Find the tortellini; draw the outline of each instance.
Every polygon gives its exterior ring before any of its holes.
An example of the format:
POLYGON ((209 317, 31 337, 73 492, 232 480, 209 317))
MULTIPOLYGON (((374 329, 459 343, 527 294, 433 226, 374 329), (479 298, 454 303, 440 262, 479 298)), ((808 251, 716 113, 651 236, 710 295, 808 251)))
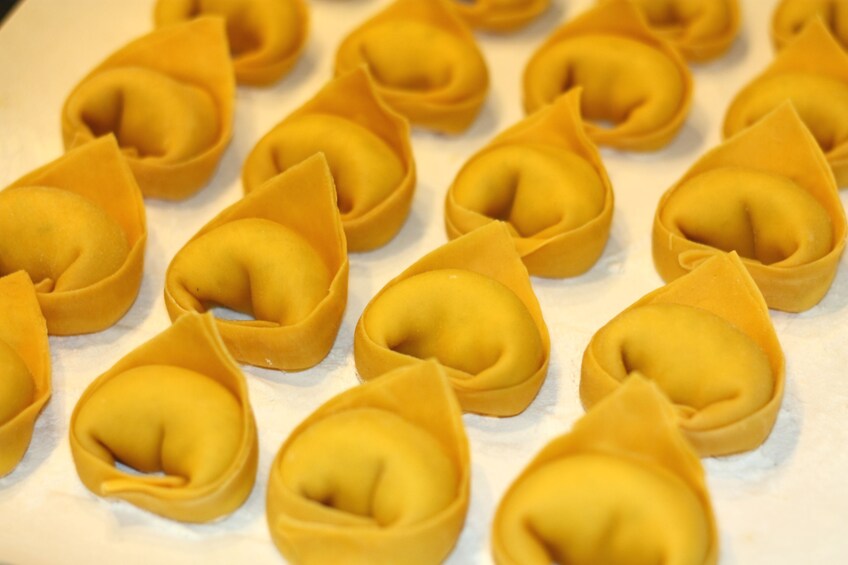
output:
POLYGON ((525 25, 539 16, 550 6, 550 0, 451 0, 459 14, 467 23, 473 27, 492 31, 503 32, 511 31, 525 25))
POLYGON ((652 379, 672 401, 682 431, 701 455, 721 455, 753 449, 761 444, 772 430, 782 399, 784 384, 784 358, 764 300, 736 254, 722 254, 710 258, 689 274, 643 297, 608 323, 594 335, 584 354, 581 375, 580 393, 584 406, 589 408, 637 374, 652 379))
POLYGON ((408 123, 383 102, 366 70, 361 67, 330 82, 312 99, 291 114, 264 136, 251 151, 244 164, 242 178, 245 192, 249 192, 270 178, 319 151, 325 154, 335 181, 340 211, 349 251, 366 251, 387 243, 400 229, 408 214, 416 182, 416 171, 411 147, 408 123))
POLYGON ((684 274, 711 254, 736 250, 771 308, 793 312, 809 309, 825 296, 834 278, 845 243, 847 220, 825 157, 791 105, 785 103, 766 118, 704 155, 659 201, 653 228, 653 256, 659 274, 667 281, 684 274))
POLYGON ((497 565, 568 563, 610 565, 714 565, 718 559, 718 533, 702 467, 691 447, 675 428, 675 418, 668 400, 648 381, 634 375, 617 393, 600 403, 575 424, 571 432, 550 442, 512 484, 499 504, 492 527, 492 550, 497 565))
POLYGON ((188 312, 204 312, 210 308, 221 306, 252 316, 254 320, 217 320, 219 332, 230 351, 238 361, 268 368, 302 370, 317 364, 327 355, 335 339, 346 304, 349 266, 332 178, 324 156, 319 153, 272 179, 224 211, 204 227, 176 254, 166 274, 165 301, 171 318, 176 319, 188 312))
POLYGON ((803 29, 807 24, 815 19, 820 18, 826 25, 835 38, 844 46, 848 46, 848 0, 783 0, 776 7, 772 21, 772 38, 776 47, 780 49, 790 43, 803 29))
POLYGON ((376 82, 378 91, 386 102, 415 125, 445 133, 458 133, 467 129, 476 117, 485 99, 489 86, 488 69, 472 33, 447 0, 398 0, 351 32, 342 42, 336 54, 335 70, 338 76, 365 64, 376 82))
POLYGON ((646 18, 651 28, 658 34, 666 39, 688 59, 694 61, 706 61, 720 56, 731 46, 739 31, 740 19, 738 0, 632 0, 646 18))
POLYGON ((66 100, 62 114, 62 129, 65 146, 72 147, 110 133, 114 134, 145 196, 174 200, 184 199, 204 186, 213 173, 231 137, 235 88, 223 19, 216 17, 204 17, 159 29, 130 43, 110 56, 79 83, 66 100))
POLYGON ((609 0, 565 23, 554 32, 532 56, 524 71, 524 108, 530 114, 574 87, 583 87, 581 106, 587 134, 596 143, 624 149, 647 151, 657 149, 669 143, 682 126, 689 111, 693 91, 691 74, 682 58, 670 44, 651 32, 635 6, 624 0, 609 0))
POLYGON ((790 100, 824 152, 836 178, 838 186, 848 186, 848 56, 819 20, 815 20, 789 45, 779 53, 769 67, 740 91, 731 103, 726 114, 723 129, 725 137, 729 137, 757 122, 785 101, 790 100))
POLYGON ((29 446, 36 420, 51 394, 51 365, 46 323, 41 313, 33 284, 25 272, 19 272, 0 278, 0 477, 10 473, 20 462, 29 446))
POLYGON ((576 276, 587 270, 597 261, 608 239, 613 209, 613 192, 598 151, 584 133, 580 115, 580 91, 575 89, 502 133, 469 160, 460 171, 446 195, 445 222, 449 237, 454 238, 496 220, 505 220, 523 261, 531 275, 558 277, 576 276))
POLYGON ((304 0, 158 0, 154 12, 154 20, 158 27, 182 22, 202 15, 215 15, 225 18, 228 42, 236 78, 240 84, 255 85, 268 85, 274 83, 287 73, 296 62, 305 45, 308 28, 308 9, 304 0))
POLYGON ((453 547, 462 528, 469 503, 470 473, 469 449, 459 407, 442 368, 432 361, 398 369, 376 380, 345 392, 324 404, 295 429, 278 452, 271 469, 267 497, 267 518, 273 541, 284 556, 292 563, 341 563, 362 564, 381 563, 440 564, 453 547))
POLYGON ((137 296, 141 281, 147 232, 143 204, 139 188, 113 137, 108 136, 73 150, 56 160, 22 177, 0 193, 0 276, 24 269, 33 281, 49 333, 56 335, 68 335, 100 331, 112 325, 126 313, 137 296))
POLYGON ((251 492, 255 480, 258 451, 255 424, 244 377, 233 359, 226 352, 211 315, 188 314, 175 322, 171 327, 130 353, 89 385, 74 409, 70 424, 70 446, 77 472, 84 485, 98 496, 119 498, 149 511, 171 519, 188 522, 205 522, 225 516, 239 507, 251 492), (118 464, 131 468, 125 471, 118 464))
POLYGON ((521 261, 507 229, 501 222, 493 222, 459 238, 426 255, 386 285, 366 307, 356 327, 354 338, 354 356, 358 374, 365 380, 374 379, 395 368, 435 358, 444 366, 464 411, 508 417, 523 411, 535 397, 546 375, 550 353, 550 338, 526 270, 521 261))

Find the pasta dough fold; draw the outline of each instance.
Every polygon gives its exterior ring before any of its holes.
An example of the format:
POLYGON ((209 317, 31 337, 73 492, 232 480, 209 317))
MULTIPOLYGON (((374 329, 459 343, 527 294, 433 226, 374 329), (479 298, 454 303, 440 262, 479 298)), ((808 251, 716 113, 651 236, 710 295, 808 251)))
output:
POLYGON ((580 389, 581 399, 587 410, 638 374, 655 382, 670 397, 682 432, 702 456, 724 455, 754 449, 764 441, 772 429, 782 400, 785 374, 783 354, 762 296, 738 256, 732 253, 714 256, 687 275, 643 297, 599 330, 592 339, 583 356, 580 389))
POLYGON ((714 565, 718 558, 718 534, 702 468, 697 456, 676 429, 672 407, 656 386, 640 377, 632 377, 617 393, 600 403, 575 424, 571 432, 551 441, 524 470, 506 492, 497 509, 492 530, 492 548, 495 561, 498 565, 565 563, 616 565, 645 565, 657 563, 680 565, 714 565))
POLYGON ((204 186, 213 173, 231 137, 235 88, 223 19, 216 17, 204 17, 159 29, 130 43, 109 57, 82 80, 66 100, 62 114, 62 130, 65 147, 73 147, 110 133, 114 134, 145 196, 173 200, 185 199, 204 186))
POLYGON ((635 6, 626 0, 609 0, 560 26, 532 56, 525 69, 523 81, 525 111, 530 114, 574 87, 583 87, 581 107, 587 134, 596 143, 624 149, 645 151, 657 149, 669 143, 683 125, 691 104, 693 86, 690 71, 678 53, 669 43, 652 32, 635 6))
POLYGON ((24 456, 30 443, 36 420, 51 394, 51 364, 46 323, 39 307, 35 289, 27 274, 22 271, 0 278, 0 360, 0 477, 12 472, 24 456))
POLYGON ((845 243, 846 217, 827 160, 792 105, 785 103, 766 118, 706 154, 660 199, 653 227, 653 256, 658 272, 667 282, 683 274, 714 253, 736 250, 771 308, 793 312, 809 309, 825 296, 835 276, 845 243))
POLYGON ((189 312, 203 312, 212 307, 221 306, 252 316, 254 320, 216 320, 219 331, 230 352, 239 361, 262 367, 286 370, 302 370, 317 364, 327 355, 335 339, 346 306, 349 266, 332 177, 323 154, 316 154, 272 179, 221 213, 200 230, 175 256, 166 273, 165 302, 172 321, 189 312))
POLYGON ((387 284, 367 305, 356 327, 354 338, 354 357, 358 373, 363 380, 374 379, 393 369, 433 357, 443 365, 464 411, 497 416, 511 416, 523 411, 535 397, 546 375, 550 353, 550 338, 526 270, 516 251, 506 227, 500 222, 492 222, 429 253, 387 284))
POLYGON ((810 23, 798 37, 780 53, 766 69, 739 92, 728 107, 723 128, 724 136, 729 137, 759 121, 787 100, 791 101, 825 154, 839 186, 848 185, 848 56, 826 29, 823 23, 817 19, 810 23))
POLYGON ((469 450, 459 406, 441 367, 432 361, 391 371, 380 379, 348 390, 321 406, 292 432, 272 463, 267 496, 267 517, 272 538, 280 551, 291 563, 342 563, 361 564, 384 563, 439 564, 452 549, 464 522, 469 502, 470 461, 469 450))
POLYGON ((308 8, 304 0, 158 0, 154 10, 154 20, 157 27, 180 23, 207 14, 225 18, 228 42, 236 79, 241 84, 264 86, 276 82, 288 72, 300 56, 306 41, 309 22, 308 8))
POLYGON ((317 95, 287 117, 263 137, 252 150, 244 163, 242 177, 245 192, 249 192, 270 178, 319 151, 325 154, 335 181, 341 218, 349 251, 366 251, 384 245, 396 234, 407 217, 415 188, 416 172, 407 121, 388 107, 381 99, 366 69, 359 67, 327 84, 317 95))
POLYGON ((470 26, 496 32, 508 32, 524 26, 541 15, 550 6, 550 0, 453 0, 456 9, 460 15, 470 26))
POLYGON ((446 194, 445 221, 448 236, 453 239, 495 220, 505 221, 529 274, 550 277, 576 276, 586 271, 597 261, 608 239, 613 210, 613 191, 599 152, 584 133, 580 115, 580 90, 576 89, 557 99, 553 103, 498 135, 463 166, 446 194))
POLYGON ((804 28, 807 24, 815 19, 820 19, 826 26, 837 41, 844 46, 848 46, 848 3, 844 0, 782 0, 777 6, 773 14, 771 32, 773 41, 777 49, 781 49, 790 43, 804 28))
POLYGON ((729 49, 739 32, 740 18, 738 0, 632 0, 643 15, 654 32, 669 41, 688 60, 702 62, 719 57, 729 49))
POLYGON ((24 269, 33 281, 49 333, 56 335, 70 335, 100 331, 112 325, 126 313, 137 296, 141 281, 147 232, 144 207, 138 186, 113 137, 108 136, 73 150, 56 160, 22 177, 0 193, 0 276, 24 269))
POLYGON ((176 321, 170 328, 131 352, 90 384, 74 408, 70 425, 70 445, 75 466, 84 485, 96 495, 122 499, 144 509, 168 518, 188 522, 206 522, 229 514, 242 504, 252 489, 255 479, 258 450, 255 424, 244 376, 221 342, 212 317, 189 314, 176 321), (119 463, 132 469, 126 471, 118 467, 119 463))
POLYGON ((343 40, 337 52, 335 67, 337 75, 349 72, 363 64, 367 66, 385 102, 416 125, 445 133, 459 133, 468 128, 479 112, 489 88, 488 70, 482 54, 471 32, 447 0, 397 0, 352 32, 343 40))

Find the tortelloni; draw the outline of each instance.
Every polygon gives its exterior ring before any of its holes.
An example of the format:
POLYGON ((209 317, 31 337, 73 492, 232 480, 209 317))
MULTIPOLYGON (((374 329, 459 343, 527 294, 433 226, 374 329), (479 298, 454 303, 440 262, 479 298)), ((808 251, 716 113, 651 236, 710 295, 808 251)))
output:
POLYGON ((740 91, 731 103, 726 114, 723 129, 725 137, 729 137, 757 122, 785 101, 790 100, 824 152, 836 178, 838 186, 848 186, 848 56, 830 34, 820 20, 813 20, 795 40, 779 53, 769 67, 740 91))
POLYGON ((191 314, 183 317, 162 333, 130 353, 89 385, 73 411, 70 424, 70 446, 75 466, 84 485, 98 496, 119 498, 164 517, 185 522, 206 522, 229 514, 242 504, 252 489, 255 479, 258 450, 255 424, 244 376, 221 342, 212 317, 191 314))
POLYGON ((13 274, 0 278, 0 477, 10 473, 20 462, 29 446, 36 420, 51 394, 51 365, 46 323, 41 313, 35 290, 26 272, 18 272, 13 274))
POLYGON ((653 256, 659 274, 667 281, 686 273, 710 254, 736 250, 771 308, 793 312, 809 309, 825 296, 835 276, 845 243, 846 231, 845 213, 825 157, 791 105, 785 103, 766 118, 704 155, 660 200, 655 217, 653 231, 653 256))
POLYGON ((640 377, 633 377, 614 394, 600 403, 575 424, 571 432, 552 441, 540 452, 510 487, 499 504, 492 527, 492 550, 497 565, 546 565, 550 563, 571 563, 609 565, 714 565, 718 559, 718 533, 702 467, 691 447, 676 429, 671 404, 655 386, 640 377))
POLYGON ((397 0, 352 32, 343 40, 336 54, 335 70, 337 75, 347 73, 365 63, 376 83, 378 91, 387 103, 415 125, 445 133, 458 133, 467 129, 476 117, 485 99, 489 86, 488 69, 472 33, 447 0, 397 0))
POLYGON ((273 541, 286 559, 295 564, 339 563, 362 564, 383 563, 440 564, 453 547, 462 528, 469 504, 470 472, 469 449, 459 407, 442 368, 432 361, 395 370, 378 380, 356 387, 330 400, 300 424, 282 446, 271 467, 267 499, 267 519, 273 541))
POLYGON ((658 34, 666 39, 688 59, 699 62, 706 61, 721 56, 731 46, 739 31, 740 19, 738 0, 632 0, 645 17, 650 27, 658 34))
POLYGON ((473 27, 498 32, 507 32, 521 27, 540 16, 550 6, 550 0, 452 0, 457 11, 466 22, 473 27))
POLYGON ((762 296, 735 253, 714 256, 689 274, 645 296, 612 320, 594 335, 583 356, 580 389, 581 400, 588 409, 638 374, 653 380, 672 400, 681 430, 702 456, 723 455, 752 449, 760 445, 771 431, 782 400, 784 384, 784 358, 762 296))
POLYGON ((62 114, 62 129, 65 146, 71 147, 111 133, 115 136, 145 196, 174 200, 186 198, 202 187, 213 173, 231 137, 235 87, 223 19, 216 17, 204 17, 157 30, 130 43, 110 56, 79 83, 66 100, 62 114))
POLYGON ((601 254, 608 238, 613 210, 613 192, 598 151, 584 133, 580 115, 580 89, 571 91, 546 107, 502 133, 469 160, 460 171, 446 194, 445 220, 448 236, 454 238, 496 220, 504 221, 511 233, 522 260, 532 275, 555 277, 575 276, 589 269, 601 254))
POLYGON ((574 87, 583 87, 581 108, 588 136, 596 143, 624 149, 648 151, 668 144, 682 126, 689 111, 693 91, 691 74, 683 59, 669 43, 652 32, 635 6, 626 0, 609 0, 559 27, 532 56, 524 72, 524 108, 530 114, 574 87))
POLYGON ((782 0, 777 6, 774 12, 772 22, 772 38, 776 47, 781 49, 791 42, 804 28, 808 23, 818 18, 822 20, 833 35, 844 47, 848 46, 848 0, 782 0))
POLYGON ((171 318, 176 319, 188 312, 201 312, 220 306, 251 316, 253 320, 217 319, 218 328, 226 345, 237 360, 266 368, 301 370, 315 365, 326 356, 334 342, 346 304, 349 264, 331 176, 323 155, 318 154, 272 179, 220 214, 205 226, 176 254, 166 274, 165 301, 171 318))
POLYGON ((237 81, 242 84, 253 85, 268 85, 274 83, 287 73, 297 60, 305 45, 308 29, 308 9, 304 0, 158 0, 154 10, 154 19, 157 27, 178 23, 204 15, 213 15, 225 18, 228 42, 237 81))
POLYGON ((464 411, 497 416, 511 416, 523 411, 535 397, 547 373, 550 351, 550 338, 526 270, 521 262, 507 229, 501 222, 493 222, 459 238, 426 255, 386 285, 366 307, 356 327, 354 338, 354 357, 358 373, 363 380, 372 380, 395 368, 435 358, 444 366, 464 411))
POLYGON ((245 192, 249 192, 270 178, 319 151, 325 154, 334 178, 338 195, 338 204, 349 251, 366 251, 387 243, 400 229, 408 214, 415 186, 416 174, 407 121, 388 107, 379 96, 366 69, 360 67, 330 82, 312 99, 291 114, 264 136, 253 149, 244 163, 242 178, 245 192))
POLYGON ((50 334, 67 335, 100 331, 112 325, 126 313, 137 296, 141 281, 147 231, 143 204, 139 188, 114 139, 109 136, 73 150, 56 160, 22 177, 0 193, 0 277, 24 269, 34 282, 39 302, 50 334))

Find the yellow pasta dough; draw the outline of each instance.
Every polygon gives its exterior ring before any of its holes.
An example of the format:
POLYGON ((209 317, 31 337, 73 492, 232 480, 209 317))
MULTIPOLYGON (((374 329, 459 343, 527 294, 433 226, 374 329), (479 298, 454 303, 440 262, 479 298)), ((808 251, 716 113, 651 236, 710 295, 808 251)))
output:
POLYGON ((834 278, 845 243, 846 231, 845 214, 826 158, 792 106, 785 103, 767 117, 706 154, 661 198, 654 221, 653 236, 653 257, 660 275, 667 281, 686 273, 710 254, 736 250, 771 308, 794 312, 810 309, 825 296, 834 278))
POLYGON ((626 0, 609 0, 560 26, 531 57, 524 71, 524 107, 528 114, 554 101, 557 97, 573 88, 583 87, 581 108, 588 136, 597 144, 632 150, 655 150, 669 143, 683 125, 691 104, 692 90, 691 74, 682 58, 669 43, 652 33, 635 6, 626 0))
POLYGON ((807 24, 815 19, 821 19, 836 39, 844 46, 848 45, 848 0, 782 0, 777 6, 773 14, 771 31, 774 44, 779 50, 789 44, 804 28, 807 24))
POLYGON ((415 186, 416 172, 411 146, 408 122, 382 102, 366 69, 359 67, 327 84, 316 96, 291 114, 264 136, 251 151, 244 164, 242 178, 245 192, 249 192, 267 180, 319 151, 325 154, 334 178, 338 197, 338 204, 349 250, 366 251, 387 243, 398 231, 408 215, 415 186))
POLYGON ((740 19, 738 0, 632 0, 644 16, 651 28, 677 48, 687 59, 698 62, 708 61, 722 55, 731 46, 739 31, 740 19))
POLYGON ((226 31, 236 79, 241 84, 266 86, 277 81, 288 72, 297 60, 306 42, 309 21, 307 4, 302 0, 158 0, 154 10, 154 19, 157 27, 183 22, 199 16, 210 15, 223 17, 226 22, 226 31))
POLYGON ((24 269, 34 282, 41 308, 50 334, 67 335, 100 331, 112 325, 126 313, 137 296, 141 280, 146 236, 145 212, 139 188, 113 137, 108 136, 71 151, 62 157, 22 177, 0 193, 0 276, 24 269))
POLYGON ((468 128, 478 114, 488 91, 489 81, 486 64, 471 32, 447 0, 397 0, 350 33, 342 42, 336 54, 336 75, 343 74, 365 64, 376 82, 378 92, 389 105, 416 125, 441 132, 458 133, 468 128))
POLYGON ((174 200, 186 198, 202 187, 213 174, 219 160, 231 137, 235 87, 223 20, 218 17, 203 17, 159 29, 130 43, 110 56, 83 79, 67 98, 62 114, 62 128, 65 147, 72 147, 111 133, 115 136, 145 196, 174 200))
POLYGON ((550 4, 550 0, 452 0, 457 11, 466 22, 473 27, 498 32, 505 32, 514 30, 525 25, 538 17, 547 10, 550 4))
POLYGON ((358 373, 365 380, 374 379, 392 369, 434 357, 444 366, 464 410, 488 415, 511 416, 523 411, 535 397, 546 375, 550 351, 549 336, 526 271, 503 223, 493 222, 455 240, 425 256, 387 284, 366 307, 357 325, 354 340, 354 356, 358 373))
POLYGON ((326 563, 370 564, 375 563, 439 564, 451 550, 462 527, 468 507, 470 471, 469 450, 460 410, 443 369, 433 361, 391 371, 380 379, 346 391, 320 407, 293 431, 278 453, 271 468, 267 500, 267 518, 273 541, 286 559, 295 564, 326 563))
POLYGON ((728 108, 723 127, 725 137, 729 137, 754 124, 787 100, 791 101, 825 154, 839 186, 848 185, 848 56, 830 34, 820 20, 813 20, 798 37, 779 54, 764 72, 754 79, 738 93, 728 108))
POLYGON ((119 498, 164 517, 187 522, 206 522, 229 514, 242 504, 252 489, 255 479, 258 452, 255 424, 243 375, 223 346, 211 316, 191 314, 179 319, 173 326, 133 351, 89 385, 74 409, 70 425, 71 451, 78 474, 87 488, 99 496, 119 498), (133 471, 124 471, 118 464, 130 467, 133 471))
POLYGON ((642 375, 657 383, 673 402, 681 430, 703 456, 721 455, 753 449, 763 442, 772 429, 783 396, 784 368, 783 355, 762 297, 737 254, 715 255, 689 274, 645 296, 608 323, 594 335, 583 356, 580 391, 583 404, 589 408, 636 375, 642 375))
POLYGON ((584 133, 580 115, 580 90, 576 89, 557 99, 553 103, 503 132, 470 159, 460 171, 448 191, 445 206, 445 221, 448 237, 455 238, 496 220, 506 221, 522 260, 532 275, 555 277, 575 276, 586 271, 597 261, 607 241, 613 212, 613 191, 598 151, 584 133))
POLYGON ((288 370, 302 370, 317 364, 327 355, 335 339, 346 304, 349 266, 332 177, 323 154, 318 154, 278 175, 224 211, 204 227, 176 254, 166 273, 165 300, 172 321, 189 312, 203 312, 212 307, 221 306, 252 316, 254 320, 217 320, 218 328, 231 353, 239 361, 264 367, 288 370))
POLYGON ((551 441, 528 466, 510 487, 499 504, 492 528, 492 548, 495 561, 498 565, 565 563, 609 565, 645 565, 657 563, 680 565, 714 565, 718 560, 718 541, 717 530, 701 466, 697 456, 676 429, 671 404, 655 386, 640 377, 632 377, 617 393, 600 403, 575 424, 571 432, 551 441))
POLYGON ((22 459, 30 443, 36 419, 51 395, 51 365, 46 323, 41 313, 34 287, 26 272, 21 271, 0 278, 0 477, 10 473, 22 459))

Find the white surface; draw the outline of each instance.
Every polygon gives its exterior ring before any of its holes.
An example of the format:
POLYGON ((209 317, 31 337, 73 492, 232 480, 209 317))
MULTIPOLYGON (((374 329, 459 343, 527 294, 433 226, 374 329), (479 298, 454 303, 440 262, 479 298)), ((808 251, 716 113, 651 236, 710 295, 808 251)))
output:
MULTIPOLYGON (((388 0, 312 0, 312 31, 305 54, 290 75, 269 90, 239 88, 234 138, 212 182, 194 198, 177 204, 146 200, 149 230, 144 279, 139 298, 127 316, 110 330, 89 336, 51 338, 54 395, 38 422, 29 452, 15 472, 0 481, 0 561, 19 564, 105 562, 116 563, 282 563, 266 529, 264 506, 269 465, 278 448, 296 424, 327 399, 357 384, 352 357, 352 331, 364 306, 382 285, 421 255, 445 242, 442 207, 445 191, 462 163, 492 136, 520 118, 520 76, 530 53, 559 22, 582 11, 591 0, 557 0, 542 20, 512 36, 478 35, 492 74, 492 91, 478 120, 466 134, 450 138, 417 131, 412 139, 420 177, 411 215, 400 234, 384 249, 351 257, 350 298, 341 330, 329 357, 310 371, 288 374, 245 367, 259 430, 260 456, 256 487, 246 504, 231 516, 212 525, 190 526, 159 518, 129 505, 94 497, 77 479, 66 438, 70 413, 86 385, 130 350, 169 326, 162 295, 165 268, 175 253, 197 229, 240 196, 239 171, 244 158, 261 135, 309 97, 331 76, 332 57, 342 36, 388 0)), ((472 452, 472 501, 465 528, 448 564, 490 563, 489 526, 496 504, 511 481, 546 442, 566 431, 583 412, 577 394, 581 354, 593 333, 620 310, 661 284, 650 259, 650 229, 657 198, 698 156, 718 142, 720 121, 731 96, 771 59, 766 26, 776 0, 744 0, 744 29, 729 54, 715 63, 693 67, 696 86, 693 109, 681 134, 663 151, 645 155, 602 151, 617 196, 612 235, 600 262, 586 275, 570 280, 533 280, 553 341, 549 375, 537 399, 525 413, 510 420, 465 416, 472 452)), ((820 305, 801 315, 771 313, 787 359, 787 392, 775 429, 763 447, 744 455, 704 461, 720 528, 721 564, 848 563, 848 352, 848 279, 844 257, 834 286, 820 305)), ((0 188, 61 154, 60 110, 67 94, 82 76, 114 50, 150 29, 153 0, 26 0, 0 30, 0 188)))

